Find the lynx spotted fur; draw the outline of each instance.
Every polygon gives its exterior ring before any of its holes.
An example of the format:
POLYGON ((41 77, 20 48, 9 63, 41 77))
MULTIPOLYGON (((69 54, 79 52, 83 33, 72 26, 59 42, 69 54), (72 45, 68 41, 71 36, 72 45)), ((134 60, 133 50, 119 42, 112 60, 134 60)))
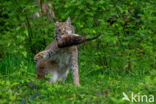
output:
POLYGON ((45 76, 46 75, 51 73, 52 75, 49 80, 50 83, 58 82, 59 81, 64 82, 68 74, 69 69, 70 69, 73 77, 73 81, 75 85, 79 85, 80 84, 79 82, 78 65, 78 53, 77 46, 73 46, 64 48, 58 48, 57 44, 57 40, 61 35, 66 34, 74 34, 74 29, 70 22, 70 18, 68 18, 67 21, 58 23, 55 23, 56 27, 55 34, 55 40, 54 40, 46 47, 44 51, 41 52, 36 55, 35 54, 34 60, 37 61, 36 68, 36 72, 38 76, 38 78, 44 78, 45 76))

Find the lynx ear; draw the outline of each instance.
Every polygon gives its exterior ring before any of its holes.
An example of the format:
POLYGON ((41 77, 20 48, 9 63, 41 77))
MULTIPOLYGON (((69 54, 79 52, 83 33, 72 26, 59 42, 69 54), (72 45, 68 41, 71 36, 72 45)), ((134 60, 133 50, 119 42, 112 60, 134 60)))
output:
POLYGON ((68 19, 66 21, 67 24, 71 24, 71 18, 69 16, 68 19))

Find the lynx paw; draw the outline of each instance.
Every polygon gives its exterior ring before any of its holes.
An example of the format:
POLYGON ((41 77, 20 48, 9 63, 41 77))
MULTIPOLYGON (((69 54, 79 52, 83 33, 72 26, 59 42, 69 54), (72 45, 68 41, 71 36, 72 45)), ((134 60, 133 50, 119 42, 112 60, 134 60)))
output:
POLYGON ((40 52, 34 56, 34 61, 37 62, 39 60, 44 58, 45 57, 45 53, 47 52, 43 51, 41 52, 40 52))

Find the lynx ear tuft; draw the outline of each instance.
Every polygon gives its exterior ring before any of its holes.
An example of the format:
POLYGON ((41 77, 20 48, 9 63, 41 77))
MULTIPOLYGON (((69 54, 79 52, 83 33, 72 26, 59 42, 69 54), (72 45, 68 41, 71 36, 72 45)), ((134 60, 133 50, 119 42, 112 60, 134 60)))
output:
POLYGON ((71 24, 71 18, 69 16, 68 19, 66 21, 67 24, 71 24))

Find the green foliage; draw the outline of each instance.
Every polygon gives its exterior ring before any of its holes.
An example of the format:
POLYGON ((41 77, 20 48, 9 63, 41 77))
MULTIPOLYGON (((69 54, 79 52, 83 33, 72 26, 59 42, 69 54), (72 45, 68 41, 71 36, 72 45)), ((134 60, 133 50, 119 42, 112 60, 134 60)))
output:
MULTIPOLYGON (((66 20, 69 15, 72 19, 72 23, 75 27, 76 33, 81 34, 84 32, 86 37, 90 37, 100 32, 103 34, 98 40, 91 42, 85 44, 80 46, 81 51, 84 55, 90 52, 94 53, 94 59, 96 59, 95 63, 101 67, 105 69, 112 69, 118 72, 124 72, 119 69, 124 69, 124 71, 133 71, 143 69, 148 70, 152 66, 154 66, 154 60, 155 56, 154 51, 155 47, 154 46, 156 38, 154 34, 156 33, 154 26, 156 16, 155 7, 156 3, 153 1, 143 1, 145 0, 134 1, 128 0, 124 1, 108 0, 102 1, 104 0, 97 1, 91 0, 87 1, 81 0, 78 1, 74 0, 68 0, 64 1, 58 0, 53 0, 52 2, 56 16, 57 21, 62 21, 66 20), (144 63, 146 64, 139 64, 144 63)), ((1 4, 2 8, 0 15, 2 15, 1 19, 2 19, 3 28, 1 29, 1 33, 0 46, 2 50, 0 53, 1 58, 5 54, 20 54, 26 57, 31 57, 35 54, 41 50, 52 41, 54 32, 54 25, 52 24, 50 19, 45 16, 41 16, 40 18, 35 18, 34 13, 40 11, 40 6, 35 0, 31 1, 27 0, 22 1, 20 0, 13 1, 5 1, 1 4)))
MULTIPOLYGON (((126 74, 128 75, 118 75, 114 72, 96 72, 85 70, 80 70, 80 79, 81 85, 82 86, 78 87, 73 86, 72 81, 71 75, 69 76, 68 77, 65 84, 58 84, 56 83, 52 85, 48 83, 48 81, 36 79, 36 74, 33 73, 29 71, 35 69, 33 68, 29 68, 27 67, 33 63, 29 63, 29 65, 26 65, 26 63, 22 61, 19 65, 19 68, 13 73, 11 73, 6 76, 0 74, 0 94, 1 102, 2 104, 9 103, 38 103, 43 103, 48 104, 55 103, 59 104, 74 103, 82 104, 89 103, 96 103, 117 104, 127 104, 131 103, 127 101, 123 101, 122 98, 123 97, 122 92, 127 92, 125 93, 130 94, 131 92, 149 95, 150 94, 156 94, 156 90, 155 86, 156 82, 156 76, 155 78, 156 71, 152 70, 151 74, 145 75, 145 74, 141 76, 126 74)), ((86 65, 85 66, 80 66, 80 69, 86 69, 90 66, 86 65)))
MULTIPOLYGON (((57 21, 65 21, 69 15, 72 20, 72 24, 74 25, 76 33, 80 35, 85 32, 85 37, 91 37, 101 32, 102 36, 98 39, 81 45, 79 47, 79 67, 81 87, 75 87, 72 85, 71 76, 69 76, 65 84, 61 85, 57 84, 51 85, 47 82, 36 79, 35 70, 35 66, 32 61, 34 54, 42 50, 52 41, 55 27, 51 22, 51 19, 44 16, 37 18, 34 15, 35 12, 40 12, 40 5, 37 4, 37 0, 1 0, 0 3, 0 73, 0 103, 35 103, 37 102, 46 104, 50 102, 57 103, 92 103, 125 104, 130 103, 122 101, 122 92, 130 93, 131 92, 146 94, 156 94, 156 90, 155 88, 156 82, 155 78, 156 74, 155 70, 156 68, 156 34, 156 4, 155 0, 81 0, 49 0, 49 2, 53 4, 55 14, 57 21)), ((47 2, 48 0, 42 0, 47 2)))

